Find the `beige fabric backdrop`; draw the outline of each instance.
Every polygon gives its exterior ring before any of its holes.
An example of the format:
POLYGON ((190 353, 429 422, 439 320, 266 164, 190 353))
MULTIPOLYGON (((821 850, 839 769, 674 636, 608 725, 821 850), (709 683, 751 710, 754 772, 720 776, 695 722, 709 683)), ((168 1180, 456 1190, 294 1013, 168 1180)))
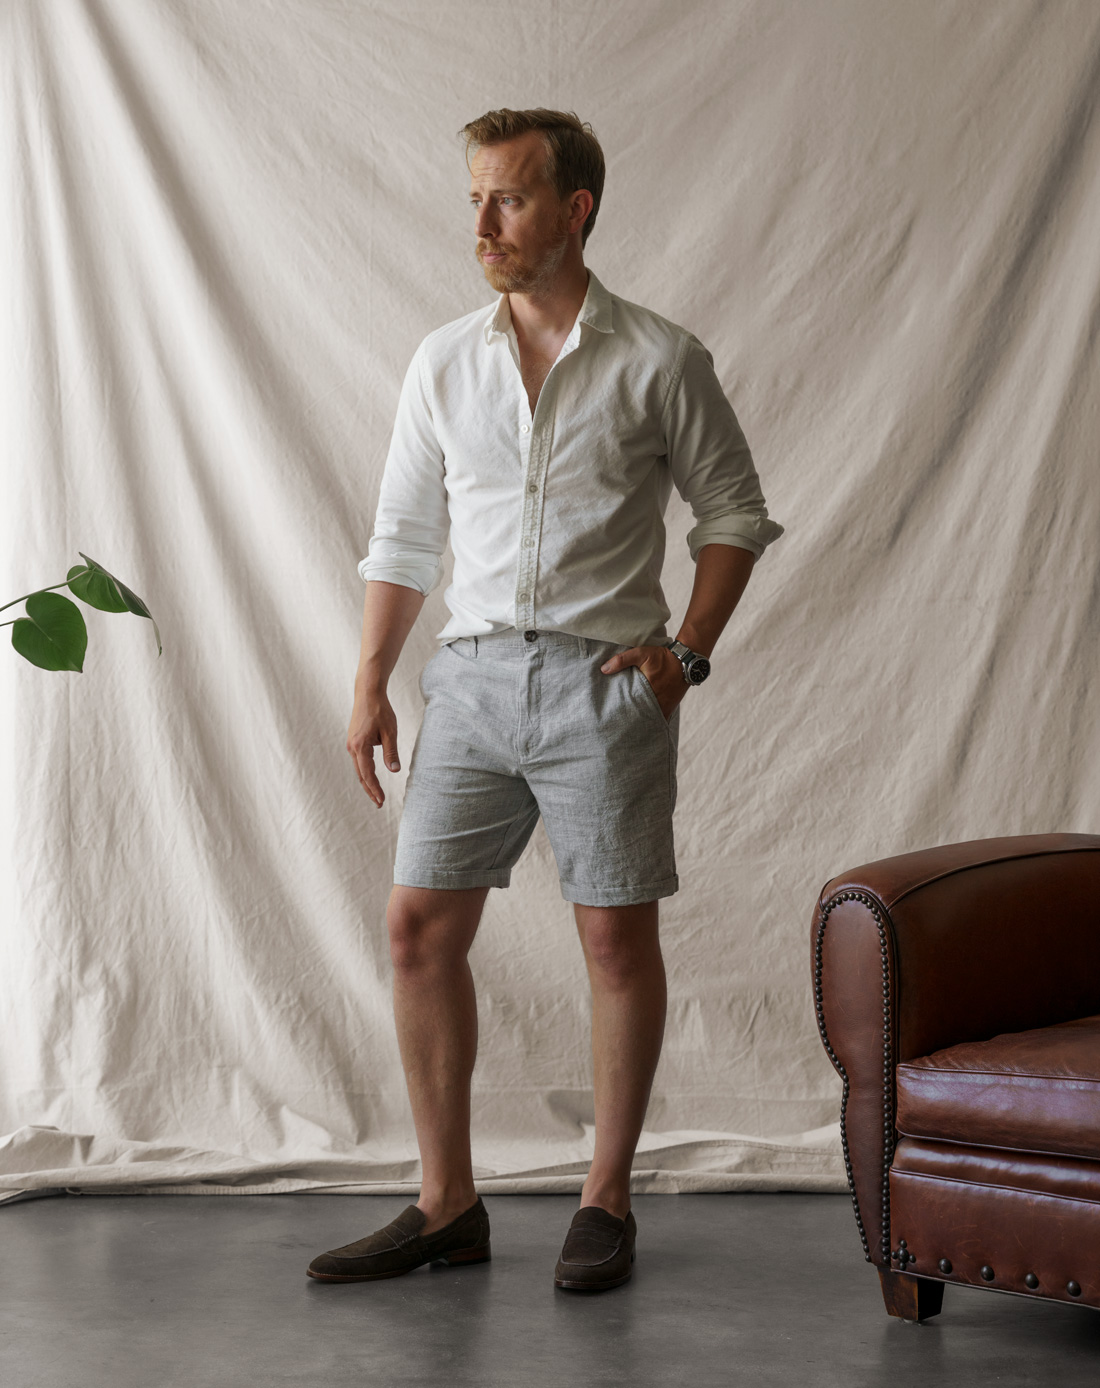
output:
MULTIPOLYGON (((3 870, 8 905, 0 939, 0 1185, 9 1199, 56 1191, 416 1191, 416 1152, 393 1029, 384 917, 404 776, 377 813, 358 787, 344 749, 368 539, 401 373, 425 332, 491 299, 474 260, 458 127, 492 105, 559 105, 591 119, 608 153, 607 193, 587 258, 608 287, 691 328, 710 349, 754 451, 771 511, 788 532, 765 556, 715 655, 716 674, 684 707, 676 830, 682 891, 661 905, 671 990, 667 1037, 638 1163, 638 1190, 843 1189, 837 1134, 839 1088, 813 1027, 808 964, 808 917, 823 880, 872 857, 973 836, 1098 828, 1100 749, 1087 681, 1097 668, 1100 259, 1100 10, 1092 0, 711 2, 220 3, 215 0, 10 0, 0 13, 0 137, 5 596, 59 580, 84 549, 146 596, 164 631, 159 662, 147 623, 92 612, 85 674, 46 674, 4 655, 3 870)), ((541 826, 507 890, 493 890, 471 958, 481 993, 473 1146, 483 1191, 578 1189, 592 1137, 587 988, 576 934, 541 826)), ((391 686, 406 767, 421 712, 416 679, 446 615, 438 588, 409 640, 391 686)), ((690 593, 689 511, 674 495, 665 583, 676 620, 690 593)))

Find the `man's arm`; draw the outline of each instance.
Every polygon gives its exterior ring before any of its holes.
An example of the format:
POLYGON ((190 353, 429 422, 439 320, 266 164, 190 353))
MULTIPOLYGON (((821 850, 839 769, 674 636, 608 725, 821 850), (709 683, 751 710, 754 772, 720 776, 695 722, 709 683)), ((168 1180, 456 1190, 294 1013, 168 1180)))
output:
POLYGON ((423 342, 406 370, 384 470, 368 556, 357 566, 366 586, 361 647, 347 747, 361 785, 379 808, 385 798, 374 769, 373 747, 382 744, 384 763, 393 771, 399 770, 396 718, 387 696, 387 685, 402 648, 428 594, 441 582, 449 524, 443 453, 436 436, 423 368, 423 342))
POLYGON ((704 546, 717 541, 745 549, 759 558, 767 546, 783 534, 783 527, 769 517, 753 459, 741 426, 714 370, 710 352, 690 333, 685 339, 679 375, 665 408, 664 427, 668 461, 676 489, 691 508, 696 521, 686 540, 694 561, 704 546))
MULTIPOLYGON (((709 657, 748 583, 756 557, 746 549, 725 542, 710 542, 698 550, 692 594, 687 611, 676 636, 693 651, 709 657)), ((635 647, 617 654, 600 668, 605 674, 615 674, 629 664, 640 665, 667 720, 690 687, 684 679, 681 662, 666 645, 635 647)))
POLYGON ((381 743, 384 762, 392 772, 399 770, 396 717, 387 696, 388 682, 407 637, 425 601, 425 594, 414 588, 379 580, 366 582, 360 657, 354 685, 354 701, 346 746, 353 760, 360 783, 378 808, 384 803, 385 796, 375 772, 373 747, 381 743))
POLYGON ((714 542, 704 545, 698 552, 693 588, 688 608, 676 637, 694 651, 709 657, 738 603, 747 585, 755 563, 755 556, 748 550, 730 544, 714 542))
MULTIPOLYGON (((752 456, 736 416, 715 374, 709 351, 690 333, 684 339, 663 419, 668 461, 677 491, 690 504, 696 523, 686 538, 696 569, 690 604, 677 636, 689 649, 709 657, 747 584, 756 559, 771 542, 782 534, 784 528, 769 518, 752 456)), ((639 664, 652 687, 667 720, 688 689, 679 660, 666 646, 639 646, 616 655, 602 669, 613 674, 628 664, 639 664)))

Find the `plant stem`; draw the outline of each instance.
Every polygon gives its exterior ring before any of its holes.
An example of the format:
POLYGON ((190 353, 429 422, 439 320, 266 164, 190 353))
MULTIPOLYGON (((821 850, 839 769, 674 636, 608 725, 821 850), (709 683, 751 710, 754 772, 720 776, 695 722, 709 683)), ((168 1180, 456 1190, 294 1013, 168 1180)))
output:
POLYGON ((52 591, 50 590, 68 586, 68 579, 61 583, 37 590, 18 599, 13 600, 9 603, 0 605, 0 610, 4 610, 9 607, 25 601, 28 598, 35 595, 39 592, 52 591))

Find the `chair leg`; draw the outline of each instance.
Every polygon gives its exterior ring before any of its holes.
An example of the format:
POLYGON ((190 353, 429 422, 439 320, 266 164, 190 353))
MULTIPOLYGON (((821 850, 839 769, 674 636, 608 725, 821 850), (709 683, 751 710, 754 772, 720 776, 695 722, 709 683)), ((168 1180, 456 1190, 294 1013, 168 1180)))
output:
POLYGON ((878 1269, 884 1304, 889 1315, 916 1322, 927 1320, 940 1312, 942 1306, 944 1282, 896 1272, 886 1268, 878 1269))

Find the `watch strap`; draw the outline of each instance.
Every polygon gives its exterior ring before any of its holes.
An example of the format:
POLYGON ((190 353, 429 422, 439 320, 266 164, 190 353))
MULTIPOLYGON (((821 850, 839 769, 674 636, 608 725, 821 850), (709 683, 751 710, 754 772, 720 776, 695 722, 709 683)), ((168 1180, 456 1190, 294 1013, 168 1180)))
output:
POLYGON ((699 653, 693 651, 684 643, 677 638, 673 638, 668 641, 669 647, 681 662, 684 677, 686 682, 692 685, 697 684, 709 674, 710 666, 710 661, 699 653), (699 666, 700 678, 692 679, 689 671, 695 665, 699 666))

